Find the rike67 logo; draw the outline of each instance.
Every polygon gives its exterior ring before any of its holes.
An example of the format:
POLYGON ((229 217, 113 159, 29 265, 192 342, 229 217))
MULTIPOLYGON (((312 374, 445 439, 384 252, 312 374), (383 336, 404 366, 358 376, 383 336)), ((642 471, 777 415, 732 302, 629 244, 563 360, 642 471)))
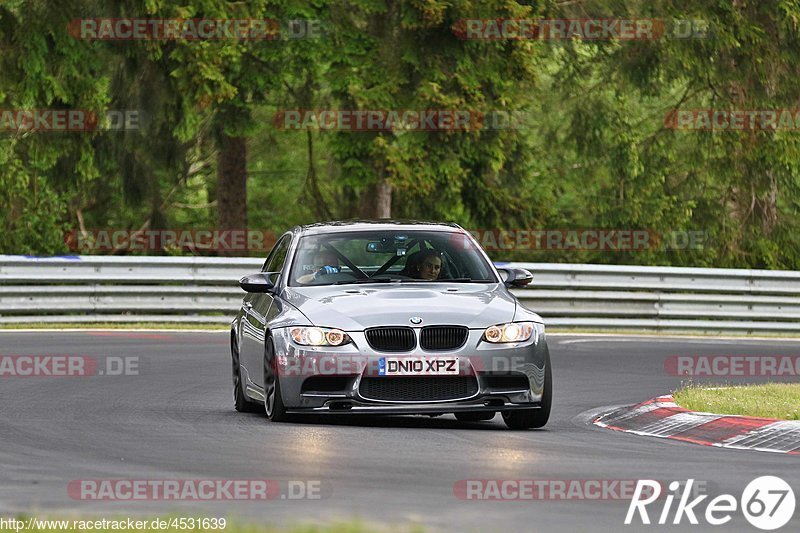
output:
POLYGON ((707 524, 717 526, 730 523, 736 513, 741 512, 750 524, 761 530, 776 530, 787 524, 793 516, 796 503, 794 492, 787 482, 777 476, 762 476, 751 481, 745 488, 739 500, 729 494, 723 494, 715 497, 703 505, 708 495, 700 495, 690 501, 694 479, 687 480, 684 489, 678 493, 682 484, 677 481, 671 482, 659 513, 657 504, 648 509, 650 505, 662 498, 662 485, 656 480, 638 480, 624 523, 628 525, 640 522, 648 526, 654 522, 660 525, 671 523, 675 525, 681 524, 684 519, 693 525, 700 524, 699 518, 704 519, 707 524), (648 511, 657 511, 652 519, 648 511), (673 503, 677 498, 678 502, 673 511, 673 503))

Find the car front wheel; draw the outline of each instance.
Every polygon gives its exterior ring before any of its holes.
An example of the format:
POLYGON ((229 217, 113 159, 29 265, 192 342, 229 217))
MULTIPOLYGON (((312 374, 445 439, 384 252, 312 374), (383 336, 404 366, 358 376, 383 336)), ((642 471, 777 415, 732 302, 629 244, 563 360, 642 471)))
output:
POLYGON ((232 369, 233 391, 234 406, 237 412, 249 412, 247 413, 263 412, 263 405, 257 402, 254 402, 247 397, 244 391, 244 387, 239 359, 239 353, 236 341, 232 338, 231 345, 232 369))
POLYGON ((264 373, 265 395, 264 405, 267 416, 272 422, 282 422, 287 421, 291 418, 287 413, 282 398, 279 373, 274 371, 277 367, 275 356, 274 344, 271 338, 267 338, 266 344, 264 362, 264 373))
POLYGON ((544 388, 542 397, 541 406, 538 408, 502 412, 503 419, 508 428, 515 430, 544 427, 547 423, 550 415, 552 398, 552 375, 549 354, 544 362, 546 366, 545 375, 544 388))

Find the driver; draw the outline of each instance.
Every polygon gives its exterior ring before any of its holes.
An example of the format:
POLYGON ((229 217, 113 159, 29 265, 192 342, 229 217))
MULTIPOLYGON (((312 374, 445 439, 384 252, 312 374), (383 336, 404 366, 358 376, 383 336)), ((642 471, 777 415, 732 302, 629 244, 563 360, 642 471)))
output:
POLYGON ((326 275, 340 272, 339 260, 336 254, 330 250, 324 249, 318 251, 314 254, 312 272, 296 278, 299 283, 309 283, 326 275))
POLYGON ((416 267, 412 273, 414 278, 431 281, 437 279, 441 273, 443 262, 441 252, 432 249, 422 252, 416 261, 416 267))

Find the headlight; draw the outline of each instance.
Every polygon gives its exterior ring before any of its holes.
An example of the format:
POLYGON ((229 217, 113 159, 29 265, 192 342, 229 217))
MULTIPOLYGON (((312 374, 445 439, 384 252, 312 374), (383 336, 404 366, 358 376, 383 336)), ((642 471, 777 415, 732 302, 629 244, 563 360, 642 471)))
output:
POLYGON ((523 342, 529 340, 536 329, 533 322, 516 322, 491 326, 485 330, 484 338, 487 342, 494 343, 504 343, 523 342))
POLYGON ((336 329, 313 327, 296 327, 290 329, 290 334, 293 340, 298 344, 312 346, 338 346, 346 344, 351 341, 350 337, 343 331, 336 329))

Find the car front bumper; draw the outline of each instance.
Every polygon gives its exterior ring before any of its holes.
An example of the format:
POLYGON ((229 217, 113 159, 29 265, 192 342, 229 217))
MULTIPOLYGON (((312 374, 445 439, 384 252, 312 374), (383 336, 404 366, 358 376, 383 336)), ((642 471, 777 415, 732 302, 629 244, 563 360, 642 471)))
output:
MULTIPOLYGON (((276 359, 274 366, 280 379, 281 394, 288 411, 293 413, 432 414, 471 411, 505 411, 540 407, 544 386, 545 366, 549 360, 548 350, 543 328, 538 329, 529 341, 509 344, 492 344, 482 340, 483 330, 470 330, 467 341, 461 349, 439 352, 429 352, 418 348, 411 353, 378 353, 369 346, 363 332, 348 332, 353 343, 339 347, 310 347, 298 345, 291 340, 286 328, 273 330, 276 359), (368 378, 376 378, 375 369, 381 357, 459 357, 459 378, 469 382, 469 390, 463 394, 443 399, 420 399, 412 395, 406 398, 379 399, 364 393, 362 381, 368 378), (325 384, 321 388, 313 384, 325 384)), ((380 380, 401 380, 409 378, 382 376, 380 380)), ((436 376, 432 379, 447 380, 447 376, 436 376)))

